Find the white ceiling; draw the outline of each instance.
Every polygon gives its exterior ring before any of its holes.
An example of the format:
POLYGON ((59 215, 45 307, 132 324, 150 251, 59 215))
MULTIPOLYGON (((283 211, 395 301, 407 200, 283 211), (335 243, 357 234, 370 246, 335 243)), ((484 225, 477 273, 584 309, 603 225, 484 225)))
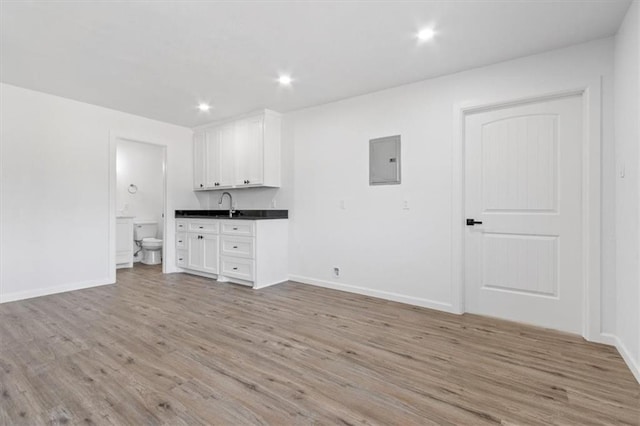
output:
POLYGON ((631 1, 626 0, 582 1, 431 1, 413 2, 318 1, 184 2, 176 1, 161 2, 1 2, 0 78, 3 82, 189 127, 261 108, 270 108, 282 112, 297 109, 615 34, 631 1), (434 25, 438 35, 433 41, 418 46, 414 36, 418 28, 434 25), (295 80, 291 88, 280 88, 275 80, 280 72, 290 73, 295 80), (200 101, 210 102, 214 108, 206 114, 195 109, 200 101))

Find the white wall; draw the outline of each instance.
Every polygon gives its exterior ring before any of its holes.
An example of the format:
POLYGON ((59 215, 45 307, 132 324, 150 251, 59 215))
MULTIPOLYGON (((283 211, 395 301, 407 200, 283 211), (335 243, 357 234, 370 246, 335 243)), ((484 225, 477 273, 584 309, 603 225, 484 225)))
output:
MULTIPOLYGON (((159 143, 167 146, 168 209, 170 213, 176 208, 197 208, 198 203, 192 191, 191 130, 95 106, 3 84, 0 88, 0 148, 1 152, 0 215, 0 301, 6 301, 107 283, 109 279, 109 140, 111 132, 134 139, 159 143)), ((175 270, 173 233, 164 240, 169 247, 167 268, 175 270)), ((168 227, 173 228, 173 218, 171 213, 168 218, 168 227)))
MULTIPOLYGON (((603 110, 603 248, 602 252, 603 304, 602 330, 612 332, 615 326, 615 292, 614 201, 615 171, 612 116, 613 104, 613 39, 606 39, 366 95, 287 114, 285 124, 286 143, 294 145, 294 169, 293 206, 291 214, 290 271, 292 279, 371 294, 441 309, 452 309, 452 195, 452 146, 454 142, 454 105, 469 103, 475 104, 578 88, 602 76, 603 110), (396 134, 402 135, 402 185, 370 187, 368 183, 368 139, 396 134), (342 276, 335 280, 331 274, 333 265, 341 268, 342 276), (403 200, 409 201, 409 210, 403 210, 403 200), (340 209, 340 200, 345 200, 346 209, 340 209)), ((453 265, 455 271, 463 265, 453 265)))
POLYGON ((636 0, 631 6, 616 37, 615 56, 615 128, 617 168, 619 173, 616 181, 617 287, 617 334, 619 349, 628 362, 634 366, 636 376, 640 382, 640 229, 640 175, 639 171, 640 161, 640 33, 639 29, 640 13, 640 6, 636 0), (624 170, 624 178, 620 175, 624 170))
POLYGON ((164 197, 164 174, 163 170, 164 152, 162 146, 124 140, 117 140, 117 176, 116 209, 119 214, 134 216, 135 220, 154 221, 158 223, 158 238, 162 238, 164 197), (130 193, 128 187, 132 184, 136 185, 138 192, 130 193))

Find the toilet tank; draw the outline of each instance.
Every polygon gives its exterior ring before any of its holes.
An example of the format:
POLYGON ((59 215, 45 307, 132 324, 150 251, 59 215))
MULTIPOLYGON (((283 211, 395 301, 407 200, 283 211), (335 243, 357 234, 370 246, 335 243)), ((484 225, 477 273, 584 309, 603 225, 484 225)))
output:
POLYGON ((155 238, 157 233, 157 222, 153 221, 135 221, 134 224, 134 238, 137 242, 145 238, 155 238))

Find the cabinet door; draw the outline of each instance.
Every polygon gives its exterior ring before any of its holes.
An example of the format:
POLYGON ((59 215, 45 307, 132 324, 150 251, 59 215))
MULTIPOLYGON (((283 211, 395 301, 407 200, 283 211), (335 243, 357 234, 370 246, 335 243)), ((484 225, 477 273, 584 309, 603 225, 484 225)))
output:
POLYGON ((187 233, 187 258, 186 267, 190 269, 199 270, 203 270, 204 266, 204 256, 203 241, 200 234, 192 233, 187 233))
POLYGON ((120 265, 123 264, 131 264, 133 261, 133 224, 131 219, 117 219, 116 224, 116 264, 120 265))
POLYGON ((206 150, 205 144, 206 142, 206 136, 204 132, 197 132, 194 134, 193 147, 193 165, 194 189, 198 190, 206 188, 205 178, 206 150))
POLYGON ((259 185, 263 183, 264 149, 264 120, 263 115, 240 120, 236 124, 236 185, 243 186, 259 185))
POLYGON ((204 234, 201 240, 202 246, 202 254, 203 264, 202 271, 209 273, 218 274, 218 235, 208 235, 204 234))
POLYGON ((131 220, 116 220, 116 251, 119 252, 125 252, 125 253, 133 251, 133 228, 131 220))
POLYGON ((228 124, 218 128, 219 159, 218 163, 220 184, 219 187, 230 187, 234 185, 235 179, 235 134, 234 123, 228 124))
POLYGON ((206 131, 206 152, 205 161, 206 165, 205 170, 205 185, 207 188, 214 189, 221 186, 220 177, 220 132, 221 134, 220 128, 214 128, 206 131))

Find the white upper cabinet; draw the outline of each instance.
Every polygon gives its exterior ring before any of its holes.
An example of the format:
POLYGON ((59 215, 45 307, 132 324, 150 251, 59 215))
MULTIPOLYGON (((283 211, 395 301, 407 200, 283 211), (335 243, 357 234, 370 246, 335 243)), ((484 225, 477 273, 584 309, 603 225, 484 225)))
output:
POLYGON ((206 133, 203 131, 197 131, 194 133, 193 148, 193 165, 194 189, 199 190, 206 189, 205 177, 206 167, 206 160, 205 156, 206 148, 206 133))
POLYGON ((281 121, 280 115, 269 110, 222 124, 202 127, 194 132, 194 190, 204 190, 249 187, 280 187, 280 155, 281 121))
POLYGON ((262 185, 264 181, 264 115, 239 120, 236 124, 236 186, 249 186, 262 185))
POLYGON ((206 153, 204 165, 206 177, 204 189, 228 188, 233 187, 235 180, 235 129, 233 123, 229 123, 221 126, 210 128, 205 131, 206 137, 206 153))

